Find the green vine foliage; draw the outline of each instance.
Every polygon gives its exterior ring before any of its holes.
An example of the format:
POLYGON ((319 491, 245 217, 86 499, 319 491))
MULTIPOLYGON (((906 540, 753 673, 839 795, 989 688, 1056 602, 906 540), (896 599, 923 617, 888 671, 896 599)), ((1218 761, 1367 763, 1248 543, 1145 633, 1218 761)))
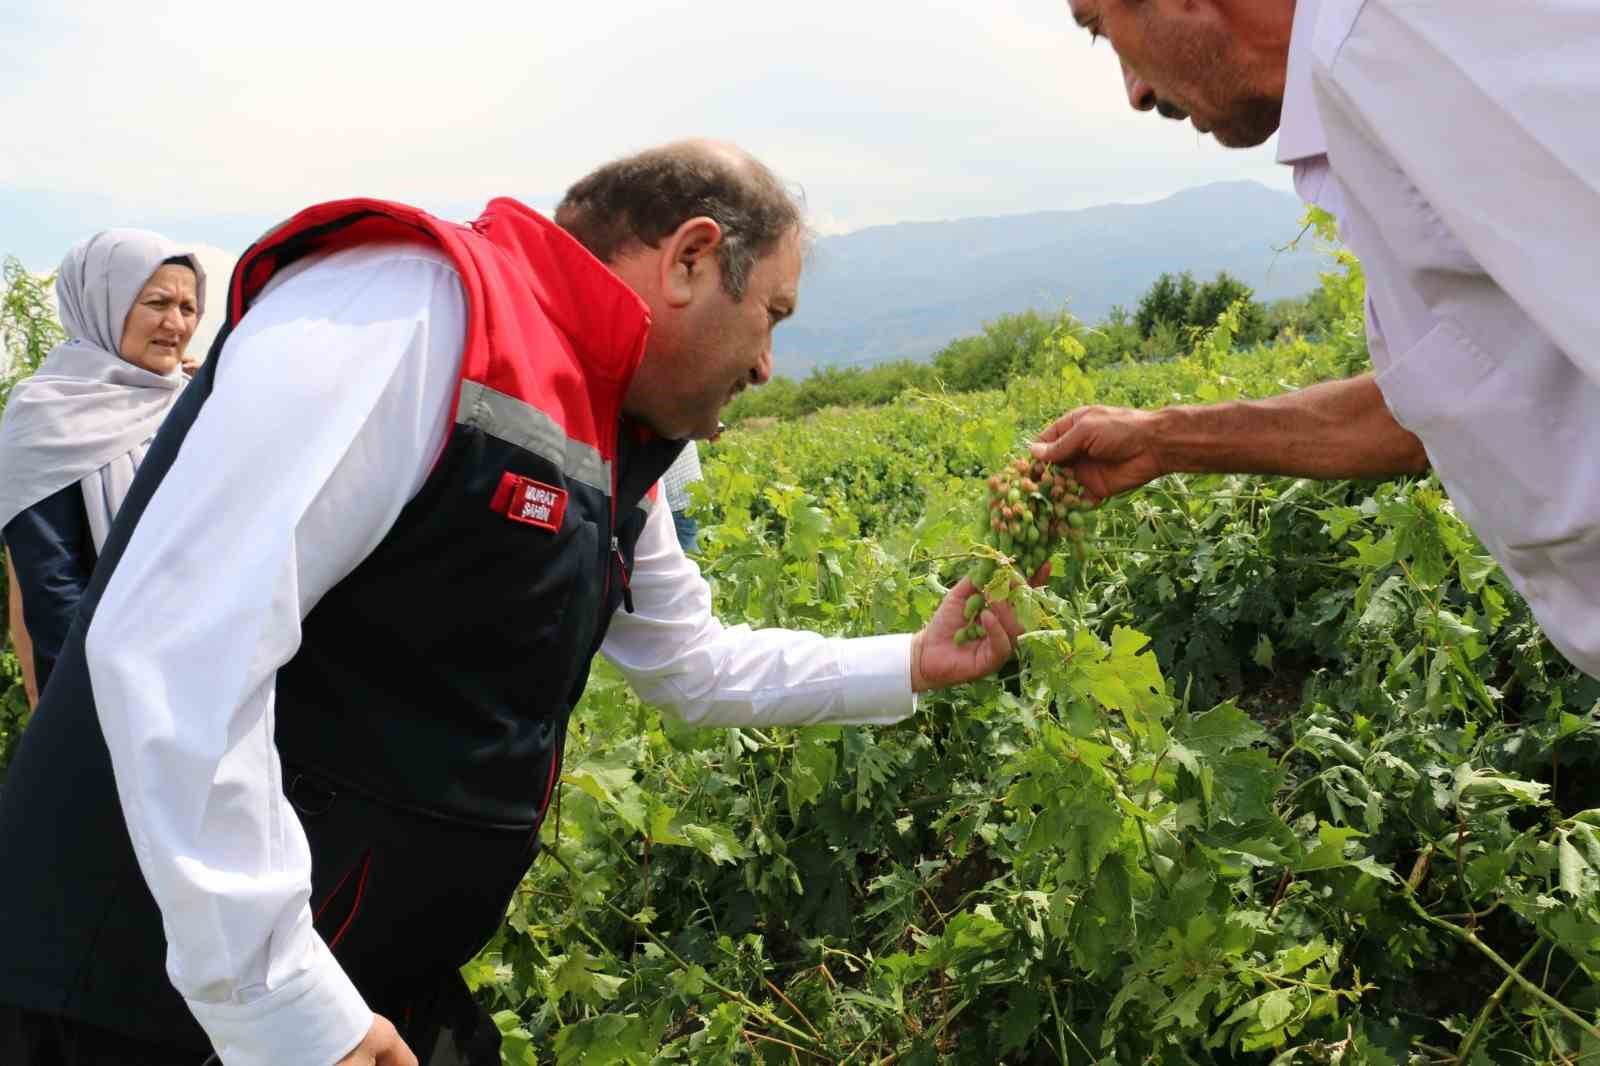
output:
MULTIPOLYGON (((1563 662, 1433 479, 1364 483, 1233 477, 1171 477, 1103 507, 1090 560, 1056 557, 1052 582, 1017 603, 1033 627, 1017 663, 998 678, 923 698, 913 718, 889 728, 686 730, 641 703, 602 666, 573 723, 559 807, 545 829, 546 852, 520 887, 500 934, 464 972, 506 1032, 507 1063, 1287 1064, 1566 1063, 1600 1054, 1600 800, 1592 783, 1600 753, 1600 686, 1563 662)), ((971 560, 983 478, 1051 418, 1086 401, 1145 406, 1265 395, 1359 369, 1361 285, 1346 257, 1324 283, 1346 332, 1239 351, 1228 313, 1179 360, 1085 370, 1081 332, 1056 330, 1004 392, 906 395, 889 405, 734 432, 708 451, 698 497, 703 565, 724 620, 859 635, 914 628, 971 560)))
MULTIPOLYGON (((1102 507, 1091 558, 1056 557, 1049 587, 1017 594, 1030 628, 1017 662, 993 679, 922 697, 915 715, 895 727, 690 730, 641 703, 603 662, 574 720, 544 853, 517 890, 501 930, 463 973, 503 1029, 507 1064, 1164 1064, 1576 1064, 1600 1057, 1600 685, 1566 665, 1432 478, 1374 483, 1172 476, 1102 507)), ((1002 392, 909 392, 888 405, 735 431, 704 452, 706 480, 695 487, 704 568, 724 621, 859 635, 915 629, 971 561, 984 477, 1062 411, 1091 401, 1144 407, 1269 395, 1364 368, 1359 265, 1344 255, 1323 282, 1324 334, 1243 349, 1227 312, 1176 360, 1087 367, 1083 328, 1063 322, 1038 343, 1002 392)))
MULTIPOLYGON (((54 276, 39 277, 28 272, 16 258, 6 257, 0 265, 0 412, 16 383, 35 371, 51 349, 67 337, 57 320, 50 297, 54 276)), ((3 779, 9 756, 27 715, 27 702, 19 666, 11 644, 8 619, 3 605, 9 602, 9 574, 0 565, 0 783, 3 779)))

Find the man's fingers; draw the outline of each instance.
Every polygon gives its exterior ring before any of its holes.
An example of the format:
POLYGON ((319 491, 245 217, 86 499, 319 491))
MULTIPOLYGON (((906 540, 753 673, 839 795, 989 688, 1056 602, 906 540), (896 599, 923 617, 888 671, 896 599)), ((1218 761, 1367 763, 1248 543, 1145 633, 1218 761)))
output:
POLYGON ((979 619, 985 630, 989 647, 1002 661, 1010 656, 1011 644, 1007 633, 1004 627, 993 610, 985 610, 980 614, 979 619))
POLYGON ((1092 430, 1088 423, 1078 419, 1068 426, 1062 435, 1050 442, 1036 443, 1030 446, 1030 452, 1040 460, 1058 465, 1070 465, 1072 460, 1083 450, 1091 436, 1092 430))
POLYGON ((997 605, 992 608, 984 610, 980 615, 980 619, 988 635, 992 645, 1008 658, 1021 636, 1022 630, 1013 613, 1006 605, 997 605))
POLYGON ((1039 433, 1037 440, 1046 443, 1054 441, 1066 432, 1071 427, 1076 411, 1066 413, 1039 433))

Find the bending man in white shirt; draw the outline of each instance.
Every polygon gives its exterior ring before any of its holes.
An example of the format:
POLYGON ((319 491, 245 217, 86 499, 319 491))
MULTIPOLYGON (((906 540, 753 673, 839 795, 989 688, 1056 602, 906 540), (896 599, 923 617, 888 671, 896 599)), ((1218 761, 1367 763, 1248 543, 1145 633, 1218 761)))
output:
POLYGON ((1300 195, 1332 212, 1367 277, 1367 333, 1375 372, 1260 401, 1142 411, 1095 406, 1070 411, 1043 433, 1034 454, 1072 466, 1087 488, 1104 498, 1173 472, 1234 472, 1341 478, 1417 473, 1432 465, 1456 506, 1528 602, 1551 642, 1578 668, 1600 677, 1600 305, 1590 292, 1600 234, 1600 151, 1592 100, 1599 83, 1600 6, 1575 0, 1532 0, 1512 8, 1485 0, 1200 0, 1192 5, 1138 0, 1069 0, 1074 20, 1117 50, 1131 106, 1192 124, 1230 148, 1258 145, 1277 131, 1279 161, 1293 166, 1300 195), (1507 48, 1508 32, 1539 49, 1507 48))
POLYGON ((712 435, 727 399, 771 375, 771 331, 796 308, 804 232, 798 205, 766 167, 733 148, 694 142, 665 147, 604 167, 569 190, 553 224, 511 200, 495 200, 471 226, 453 226, 401 205, 352 200, 308 209, 252 246, 237 268, 224 334, 147 458, 106 548, 55 675, 12 764, 1 807, 0 1048, 9 1066, 55 1061, 68 1041, 81 1063, 198 1064, 213 1050, 226 1066, 409 1064, 430 1060, 498 1063, 498 1036, 467 998, 455 970, 492 935, 529 861, 557 778, 566 722, 598 648, 647 699, 699 725, 889 724, 913 713, 916 693, 994 672, 1011 656, 1017 622, 1004 608, 984 615, 989 640, 955 646, 967 585, 958 586, 921 634, 851 639, 719 624, 704 580, 678 547, 668 509, 651 488, 688 438, 712 435))

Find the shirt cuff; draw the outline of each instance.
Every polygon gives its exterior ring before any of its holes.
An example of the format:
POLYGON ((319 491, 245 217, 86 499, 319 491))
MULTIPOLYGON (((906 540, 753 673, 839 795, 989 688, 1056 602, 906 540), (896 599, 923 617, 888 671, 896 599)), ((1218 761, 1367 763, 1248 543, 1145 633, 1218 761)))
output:
POLYGON ((838 661, 844 682, 842 714, 834 720, 840 724, 871 725, 891 725, 915 713, 917 701, 911 685, 911 654, 914 637, 910 634, 889 635, 846 639, 838 641, 838 661))
POLYGON ((246 1004, 188 1002, 189 1007, 206 1032, 223 1066, 282 1066, 287 1063, 332 1066, 351 1051, 366 1037, 375 1016, 320 937, 315 938, 310 969, 283 987, 246 1004))

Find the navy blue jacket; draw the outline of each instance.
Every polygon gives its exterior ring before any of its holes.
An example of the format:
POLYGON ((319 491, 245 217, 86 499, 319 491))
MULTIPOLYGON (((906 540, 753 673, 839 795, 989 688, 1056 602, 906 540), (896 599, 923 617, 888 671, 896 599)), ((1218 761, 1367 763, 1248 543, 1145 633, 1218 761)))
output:
POLYGON ((75 482, 27 509, 6 524, 2 533, 12 561, 14 578, 20 586, 25 624, 33 646, 34 667, 39 690, 43 689, 58 658, 95 565, 96 555, 79 486, 75 482))

